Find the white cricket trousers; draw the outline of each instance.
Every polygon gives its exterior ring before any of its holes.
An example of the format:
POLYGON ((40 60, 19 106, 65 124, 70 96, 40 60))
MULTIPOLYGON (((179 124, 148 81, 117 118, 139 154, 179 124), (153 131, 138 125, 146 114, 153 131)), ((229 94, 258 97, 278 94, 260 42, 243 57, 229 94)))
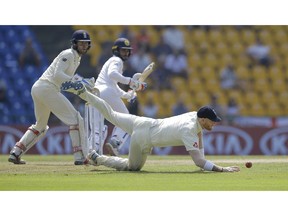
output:
POLYGON ((102 165, 120 170, 139 171, 144 165, 146 161, 148 153, 150 153, 152 147, 150 137, 150 129, 156 122, 156 120, 150 118, 137 116, 125 113, 121 113, 114 111, 108 103, 102 99, 94 95, 87 91, 86 91, 79 96, 83 99, 88 102, 93 106, 97 108, 107 120, 116 126, 120 127, 129 134, 131 135, 131 140, 129 150, 129 154, 128 159, 117 157, 111 157, 102 155, 97 158, 97 164, 102 165))
POLYGON ((59 90, 55 85, 47 81, 43 80, 37 80, 32 87, 31 94, 33 99, 34 105, 35 119, 36 117, 35 129, 39 131, 43 131, 45 129, 49 119, 51 112, 64 123, 69 126, 74 125, 78 125, 78 117, 77 119, 78 112, 71 103, 59 90))

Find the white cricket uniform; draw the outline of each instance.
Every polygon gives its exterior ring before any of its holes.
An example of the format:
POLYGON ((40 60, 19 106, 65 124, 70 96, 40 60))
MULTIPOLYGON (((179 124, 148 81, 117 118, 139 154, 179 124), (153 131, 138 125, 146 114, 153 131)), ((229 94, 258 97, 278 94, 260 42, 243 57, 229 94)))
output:
POLYGON ((130 81, 130 77, 125 77, 121 74, 123 74, 123 62, 119 57, 113 56, 105 62, 99 74, 95 84, 98 89, 99 89, 100 93, 100 97, 110 104, 109 105, 115 110, 115 111, 123 113, 129 113, 129 112, 121 98, 122 97, 127 93, 119 87, 117 83, 120 83, 128 85, 130 81))
POLYGON ((198 134, 202 134, 202 128, 197 119, 197 112, 190 112, 180 115, 163 119, 155 119, 116 112, 103 100, 87 91, 79 96, 88 102, 99 110, 108 121, 117 126, 122 128, 126 132, 131 135, 131 140, 128 159, 125 159, 117 157, 109 157, 102 155, 97 158, 97 164, 114 168, 118 170, 139 170, 144 166, 147 156, 151 151, 153 147, 178 146, 182 146, 184 145, 187 151, 199 149, 199 142, 200 142, 198 134))
MULTIPOLYGON (((117 85, 120 83, 128 85, 130 81, 130 77, 126 77, 122 75, 123 73, 123 61, 118 56, 113 56, 107 60, 103 66, 97 78, 95 85, 99 89, 100 93, 100 97, 106 101, 112 108, 114 110, 121 113, 129 113, 129 112, 122 99, 123 95, 128 94, 117 85)), ((123 145, 128 138, 127 133, 120 128, 115 127, 113 131, 111 137, 116 136, 121 142, 123 145)))
POLYGON ((51 64, 42 75, 34 84, 31 91, 32 96, 34 104, 34 108, 36 120, 35 129, 39 131, 43 131, 46 127, 51 112, 55 114, 59 119, 67 125, 77 125, 78 121, 77 117, 78 113, 77 111, 67 98, 60 92, 60 87, 63 82, 70 80, 73 76, 80 63, 81 58, 78 53, 74 49, 70 48, 62 51, 54 60, 51 64))

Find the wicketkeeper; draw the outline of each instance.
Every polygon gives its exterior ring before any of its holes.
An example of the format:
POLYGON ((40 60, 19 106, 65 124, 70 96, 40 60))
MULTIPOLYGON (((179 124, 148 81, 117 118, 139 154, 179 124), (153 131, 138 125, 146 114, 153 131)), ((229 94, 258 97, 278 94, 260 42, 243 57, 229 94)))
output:
POLYGON ((131 171, 139 171, 143 167, 148 155, 151 151, 153 147, 179 146, 184 145, 191 156, 196 166, 208 171, 223 172, 236 172, 240 170, 238 166, 224 167, 219 166, 205 159, 204 154, 204 148, 202 136, 203 128, 209 131, 221 120, 211 107, 205 106, 196 111, 168 118, 160 119, 155 119, 117 112, 112 109, 109 104, 100 98, 88 92, 82 82, 70 82, 72 81, 63 83, 61 89, 78 95, 84 100, 88 102, 99 110, 108 121, 117 126, 122 128, 126 132, 131 135, 131 140, 128 159, 124 158, 107 156, 98 154, 94 151, 89 154, 88 157, 95 165, 102 165, 120 170, 131 171))
POLYGON ((17 164, 25 164, 25 161, 20 158, 25 153, 43 137, 44 137, 49 127, 47 125, 50 114, 53 113, 64 123, 69 126, 69 132, 72 142, 74 157, 74 165, 82 165, 87 162, 86 158, 87 152, 85 142, 85 136, 84 121, 80 114, 69 101, 60 91, 61 84, 66 81, 71 80, 80 63, 82 55, 86 54, 92 44, 88 32, 82 30, 78 30, 73 33, 71 41, 71 48, 62 51, 54 60, 38 80, 33 84, 31 92, 34 104, 34 110, 36 119, 36 123, 30 126, 23 136, 15 145, 11 151, 8 161, 17 164))

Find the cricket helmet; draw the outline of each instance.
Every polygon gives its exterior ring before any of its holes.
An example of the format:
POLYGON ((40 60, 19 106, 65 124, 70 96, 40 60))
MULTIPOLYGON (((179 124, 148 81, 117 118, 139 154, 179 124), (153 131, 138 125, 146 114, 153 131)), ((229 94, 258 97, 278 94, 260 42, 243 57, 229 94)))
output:
POLYGON ((77 51, 79 51, 76 49, 78 49, 77 45, 77 41, 85 41, 89 42, 89 44, 88 48, 89 50, 91 46, 91 42, 90 37, 87 31, 83 30, 78 30, 74 32, 72 36, 71 43, 73 49, 77 51))
POLYGON ((214 122, 220 122, 221 120, 222 119, 218 116, 213 108, 208 106, 204 106, 200 108, 197 112, 197 116, 200 118, 207 118, 214 122))
POLYGON ((112 51, 113 55, 120 57, 123 61, 127 60, 125 57, 124 60, 122 56, 120 56, 120 49, 125 49, 129 50, 128 58, 131 54, 131 52, 132 48, 129 40, 125 38, 119 38, 117 39, 116 39, 112 47, 112 51))

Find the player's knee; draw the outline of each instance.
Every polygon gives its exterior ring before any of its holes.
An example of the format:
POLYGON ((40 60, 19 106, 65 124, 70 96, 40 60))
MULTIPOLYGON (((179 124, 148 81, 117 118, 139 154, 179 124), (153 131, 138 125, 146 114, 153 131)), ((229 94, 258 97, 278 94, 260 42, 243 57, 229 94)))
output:
POLYGON ((129 171, 140 171, 140 168, 130 168, 129 171))
POLYGON ((141 169, 142 168, 138 165, 129 165, 129 171, 140 171, 141 169))

